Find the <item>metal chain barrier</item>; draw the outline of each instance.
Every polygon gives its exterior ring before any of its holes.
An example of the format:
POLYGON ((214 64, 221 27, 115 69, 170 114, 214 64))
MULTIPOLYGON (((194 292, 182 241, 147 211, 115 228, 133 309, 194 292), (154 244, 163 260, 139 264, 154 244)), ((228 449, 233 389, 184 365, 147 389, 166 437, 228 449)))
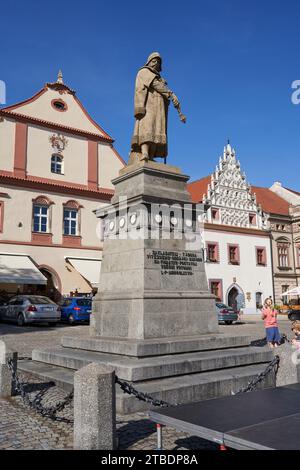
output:
MULTIPOLYGON (((19 393, 24 403, 42 415, 55 420, 60 419, 55 415, 72 402, 74 395, 74 389, 62 400, 50 407, 45 407, 41 401, 44 393, 39 393, 32 399, 28 396, 28 392, 26 392, 24 385, 19 378, 12 359, 8 359, 8 366, 11 373, 14 385, 14 389, 19 393)), ((127 394, 132 395, 141 401, 147 402, 156 407, 166 407, 177 406, 177 404, 171 404, 165 401, 153 398, 148 394, 140 391, 135 388, 129 383, 121 379, 117 376, 115 376, 115 383, 119 385, 122 391, 127 394)), ((247 386, 242 388, 236 392, 232 392, 232 395, 236 395, 255 390, 259 383, 260 383, 272 372, 274 372, 276 376, 280 360, 279 356, 275 356, 273 360, 269 363, 264 371, 259 374, 247 384, 247 386)), ((70 420, 64 420, 70 422, 70 420)))
MULTIPOLYGON (((162 400, 155 399, 148 394, 137 390, 129 383, 125 381, 120 379, 116 375, 115 382, 120 385, 123 392, 134 396, 138 399, 145 402, 149 403, 154 406, 162 407, 166 407, 177 406, 177 404, 171 404, 162 400)), ((279 365, 280 360, 279 356, 275 356, 273 360, 269 363, 264 371, 260 373, 253 379, 248 383, 246 387, 241 388, 238 392, 232 392, 232 395, 237 395, 241 393, 245 393, 250 391, 254 391, 258 385, 260 383, 272 372, 274 372, 276 376, 279 365)))
POLYGON ((276 377, 276 375, 278 370, 280 359, 278 355, 276 355, 273 360, 269 363, 264 371, 259 374, 247 384, 247 386, 242 388, 238 391, 236 392, 232 392, 232 395, 237 395, 243 393, 249 392, 250 391, 254 391, 258 385, 260 383, 272 372, 274 372, 276 377))
POLYGON ((177 405, 172 405, 162 400, 155 399, 148 394, 137 390, 129 383, 125 381, 120 379, 116 376, 115 377, 115 381, 120 387, 124 393, 135 396, 138 400, 146 402, 152 404, 153 406, 164 407, 176 406, 177 405))
MULTIPOLYGON (((32 399, 28 396, 28 392, 26 392, 24 385, 20 380, 18 376, 17 372, 14 366, 14 362, 10 359, 8 359, 8 367, 11 373, 15 391, 19 393, 24 403, 42 415, 48 417, 55 420, 59 418, 55 415, 64 409, 68 405, 72 402, 74 394, 74 389, 62 400, 57 403, 53 406, 49 407, 44 406, 41 401, 43 397, 44 393, 39 393, 32 399)), ((50 386, 54 385, 54 382, 50 382, 50 386)), ((70 422, 70 420, 65 419, 66 422, 70 422)))

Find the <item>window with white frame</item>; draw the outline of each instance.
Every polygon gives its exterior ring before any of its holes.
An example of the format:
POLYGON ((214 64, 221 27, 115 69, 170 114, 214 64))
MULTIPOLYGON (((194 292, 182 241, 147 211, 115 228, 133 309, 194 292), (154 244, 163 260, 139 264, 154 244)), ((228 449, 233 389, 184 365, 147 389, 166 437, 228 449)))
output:
POLYGON ((63 172, 63 158, 61 155, 57 154, 53 154, 51 158, 51 172, 53 173, 62 174, 63 172))
POLYGON ((78 229, 78 211, 77 209, 65 207, 64 210, 64 235, 78 235, 79 230, 78 229))
POLYGON ((48 232, 49 222, 49 207, 47 206, 34 204, 33 209, 33 231, 36 232, 41 232, 45 233, 48 232))
POLYGON ((288 257, 289 244, 287 243, 279 243, 277 244, 278 252, 278 257, 279 267, 283 267, 284 268, 289 266, 289 255, 288 257))

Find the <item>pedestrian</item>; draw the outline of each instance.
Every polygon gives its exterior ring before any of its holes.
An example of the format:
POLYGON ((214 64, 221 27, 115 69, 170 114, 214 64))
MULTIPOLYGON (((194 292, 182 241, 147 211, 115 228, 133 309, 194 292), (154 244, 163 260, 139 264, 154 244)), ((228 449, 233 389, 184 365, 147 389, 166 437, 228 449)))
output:
POLYGON ((292 325, 291 329, 294 334, 294 338, 291 340, 292 344, 296 347, 297 350, 300 349, 300 321, 298 320, 297 320, 293 322, 292 325))
POLYGON ((280 344, 281 338, 278 327, 277 317, 278 311, 274 308, 273 303, 271 298, 267 298, 264 302, 264 305, 262 311, 262 319, 264 320, 265 324, 267 341, 270 348, 276 347, 280 344))

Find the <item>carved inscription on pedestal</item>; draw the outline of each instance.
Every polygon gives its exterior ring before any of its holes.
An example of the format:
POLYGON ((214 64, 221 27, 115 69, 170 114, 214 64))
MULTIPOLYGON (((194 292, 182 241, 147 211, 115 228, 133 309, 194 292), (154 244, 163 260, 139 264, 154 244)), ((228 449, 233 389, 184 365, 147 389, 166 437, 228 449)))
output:
POLYGON ((154 265, 159 265, 161 270, 161 275, 172 275, 189 276, 194 275, 195 270, 202 261, 202 259, 199 253, 191 251, 175 251, 153 250, 148 250, 146 255, 148 260, 153 262, 154 265))

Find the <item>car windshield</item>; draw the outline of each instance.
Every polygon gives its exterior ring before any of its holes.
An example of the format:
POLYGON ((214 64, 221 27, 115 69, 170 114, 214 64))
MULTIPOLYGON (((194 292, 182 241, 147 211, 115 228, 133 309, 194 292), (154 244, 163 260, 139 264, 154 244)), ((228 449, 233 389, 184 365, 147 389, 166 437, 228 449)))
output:
POLYGON ((216 304, 218 308, 232 309, 233 308, 222 303, 218 303, 216 304))
POLYGON ((77 299, 77 305, 80 306, 84 306, 91 307, 91 303, 92 303, 90 299, 77 299))
POLYGON ((63 307, 66 307, 71 305, 73 301, 74 300, 68 299, 64 299, 62 300, 58 303, 58 304, 63 307))
POLYGON ((31 303, 31 304, 35 305, 42 304, 51 304, 55 303, 53 302, 49 299, 47 297, 39 296, 30 296, 32 297, 28 297, 28 299, 31 303))

